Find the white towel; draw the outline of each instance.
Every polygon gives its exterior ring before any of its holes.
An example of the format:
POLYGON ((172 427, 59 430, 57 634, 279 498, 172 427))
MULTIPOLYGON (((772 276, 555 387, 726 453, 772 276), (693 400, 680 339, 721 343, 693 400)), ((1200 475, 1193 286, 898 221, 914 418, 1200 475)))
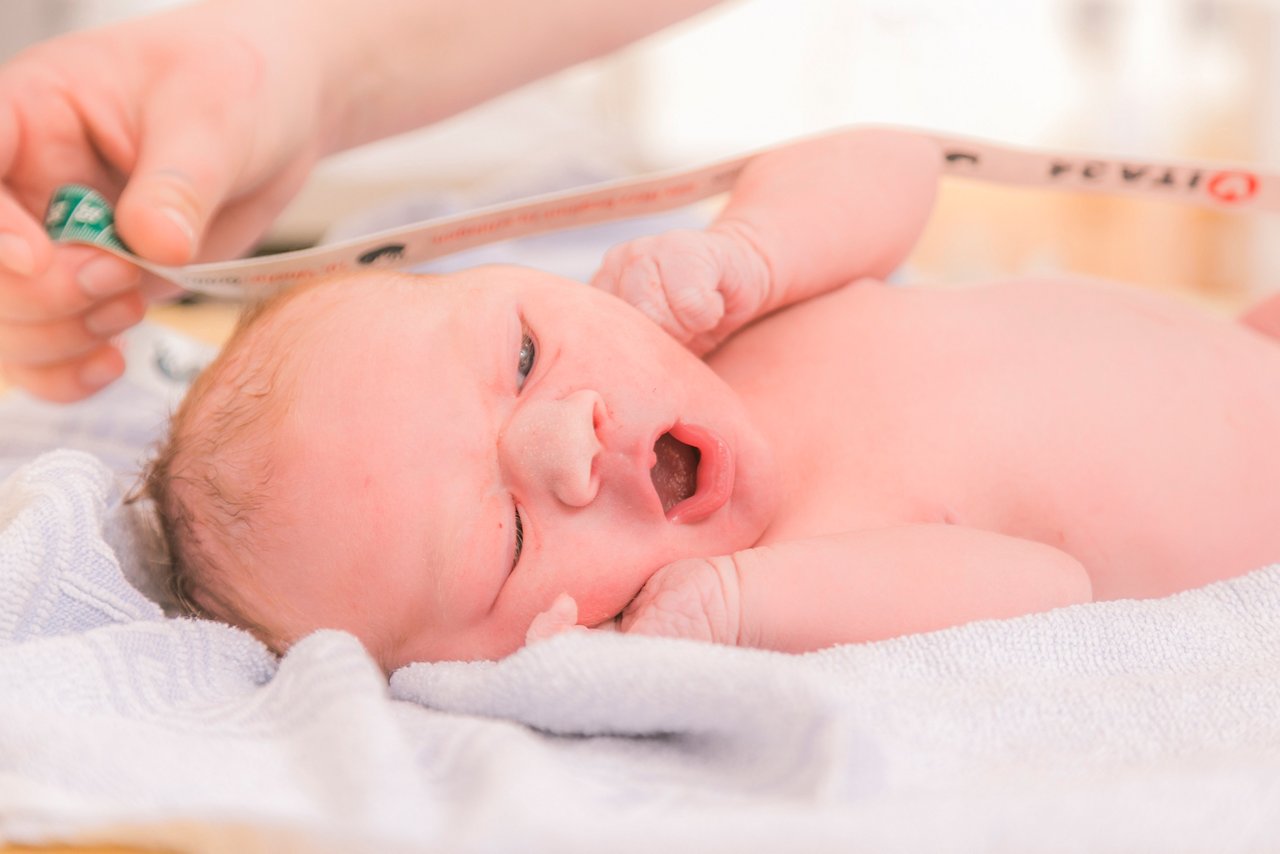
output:
POLYGON ((91 840, 202 851, 298 850, 373 851, 693 851, 862 850, 891 851, 1272 851, 1280 849, 1280 566, 1163 600, 1105 603, 803 656, 613 635, 564 635, 496 663, 412 664, 386 682, 353 638, 333 631, 312 635, 279 662, 245 632, 207 622, 167 618, 127 582, 117 553, 145 565, 150 546, 118 503, 119 485, 107 467, 83 453, 63 451, 41 457, 0 484, 0 838, 13 841, 91 840))
MULTIPOLYGON (((700 843, 714 838, 699 812, 704 803, 718 807, 738 799, 750 810, 724 824, 734 843, 769 851, 855 843, 869 850, 938 851, 1046 850, 1165 851, 1280 850, 1280 566, 1163 600, 1101 603, 797 657, 671 641, 569 636, 490 665, 418 664, 393 676, 393 695, 452 711, 514 719, 553 733, 672 733, 681 755, 677 773, 659 771, 663 758, 636 750, 629 761, 641 780, 664 780, 639 801, 661 800, 665 779, 675 778, 682 793, 667 826, 701 825, 700 843), (787 801, 803 815, 787 815, 787 801)), ((539 790, 546 801, 559 793, 539 790)))

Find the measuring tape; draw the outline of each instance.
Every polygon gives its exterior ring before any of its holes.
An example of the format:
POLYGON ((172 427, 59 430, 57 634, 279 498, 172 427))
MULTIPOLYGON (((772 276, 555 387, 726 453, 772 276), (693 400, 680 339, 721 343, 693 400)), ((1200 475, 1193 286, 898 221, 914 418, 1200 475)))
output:
MULTIPOLYGON (((89 243, 121 257, 188 291, 223 298, 241 299, 329 275, 357 270, 373 265, 400 267, 415 265, 478 246, 515 238, 667 211, 731 190, 746 164, 774 149, 769 148, 695 168, 659 173, 514 201, 465 213, 427 220, 315 248, 247 259, 173 267, 154 264, 133 254, 115 232, 112 207, 97 191, 78 185, 63 186, 53 196, 44 222, 54 241, 89 243)), ((1280 213, 1280 176, 1229 165, 1138 161, 1027 149, 966 138, 911 131, 936 142, 941 148, 944 174, 1002 184, 1110 193, 1179 201, 1230 210, 1259 210, 1280 213)))

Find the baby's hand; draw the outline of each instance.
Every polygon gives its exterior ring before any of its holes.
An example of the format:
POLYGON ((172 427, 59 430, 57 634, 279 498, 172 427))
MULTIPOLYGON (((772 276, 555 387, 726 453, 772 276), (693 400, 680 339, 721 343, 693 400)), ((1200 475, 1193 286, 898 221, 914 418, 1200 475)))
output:
POLYGON ((577 603, 568 593, 560 593, 549 608, 535 616, 526 633, 526 645, 545 640, 567 631, 577 628, 577 603))
POLYGON ((771 274, 762 256, 740 230, 726 224, 707 231, 679 230, 642 238, 616 246, 607 253, 591 284, 625 299, 699 356, 711 351, 734 332, 758 316, 767 302, 771 274))
POLYGON ((731 559, 726 557, 707 559, 684 559, 665 566, 652 576, 622 615, 620 630, 629 633, 674 637, 734 645, 738 644, 740 625, 739 592, 738 576, 731 559))
POLYGON ((577 602, 567 593, 559 594, 549 608, 535 616, 526 634, 526 646, 571 631, 617 631, 636 634, 680 638, 736 645, 740 636, 739 579, 731 558, 719 557, 708 559, 683 559, 662 567, 649 580, 616 621, 611 619, 597 626, 579 626, 577 602))

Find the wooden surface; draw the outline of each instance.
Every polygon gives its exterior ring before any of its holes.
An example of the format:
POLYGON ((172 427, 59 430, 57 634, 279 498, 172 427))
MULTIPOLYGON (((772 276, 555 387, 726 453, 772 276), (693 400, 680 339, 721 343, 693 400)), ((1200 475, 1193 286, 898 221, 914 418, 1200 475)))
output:
POLYGON ((1255 265, 1255 227, 1264 219, 1262 214, 1228 213, 1168 202, 1082 193, 1047 193, 961 181, 944 181, 930 222, 908 261, 908 282, 949 283, 1005 278, 1056 272, 1100 277, 1190 298, 1217 312, 1233 313, 1273 289, 1270 278, 1255 265))
POLYGON ((148 313, 148 319, 175 329, 207 343, 220 344, 226 340, 234 326, 239 310, 238 304, 234 303, 210 301, 193 305, 173 305, 153 306, 148 313))
MULTIPOLYGON (((143 854, 144 849, 118 847, 114 846, 64 846, 60 845, 36 847, 22 845, 18 846, 0 847, 0 854, 143 854)), ((162 849, 145 849, 146 854, 163 854, 162 849)))

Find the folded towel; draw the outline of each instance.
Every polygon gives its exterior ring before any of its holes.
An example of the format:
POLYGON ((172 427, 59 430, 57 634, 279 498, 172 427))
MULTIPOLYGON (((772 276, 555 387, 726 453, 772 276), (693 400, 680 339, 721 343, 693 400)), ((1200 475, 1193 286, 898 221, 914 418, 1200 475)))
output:
MULTIPOLYGON (((737 797, 749 804, 764 792, 804 809, 807 818, 770 833, 779 804, 757 803, 733 832, 736 843, 786 847, 785 839, 856 843, 871 850, 1205 850, 1280 850, 1280 565, 1163 600, 1100 603, 796 657, 664 640, 570 634, 493 664, 414 664, 393 675, 391 695, 451 711, 513 719, 552 733, 672 734, 682 760, 663 774, 655 752, 628 751, 629 796, 639 803, 658 801, 674 780, 683 800, 667 827, 683 820, 701 842, 713 840, 698 813, 703 799, 718 806, 737 797)), ((536 796, 549 801, 557 794, 540 787, 536 796)))
POLYGON ((83 453, 60 451, 38 458, 0 484, 0 840, 89 840, 197 851, 289 850, 380 851, 784 850, 971 851, 1268 851, 1280 849, 1280 566, 1162 600, 1103 603, 802 656, 609 634, 565 634, 494 663, 412 664, 386 680, 352 636, 317 632, 278 660, 246 632, 209 622, 169 618, 126 577, 159 559, 119 499, 121 483, 106 465, 83 453))

